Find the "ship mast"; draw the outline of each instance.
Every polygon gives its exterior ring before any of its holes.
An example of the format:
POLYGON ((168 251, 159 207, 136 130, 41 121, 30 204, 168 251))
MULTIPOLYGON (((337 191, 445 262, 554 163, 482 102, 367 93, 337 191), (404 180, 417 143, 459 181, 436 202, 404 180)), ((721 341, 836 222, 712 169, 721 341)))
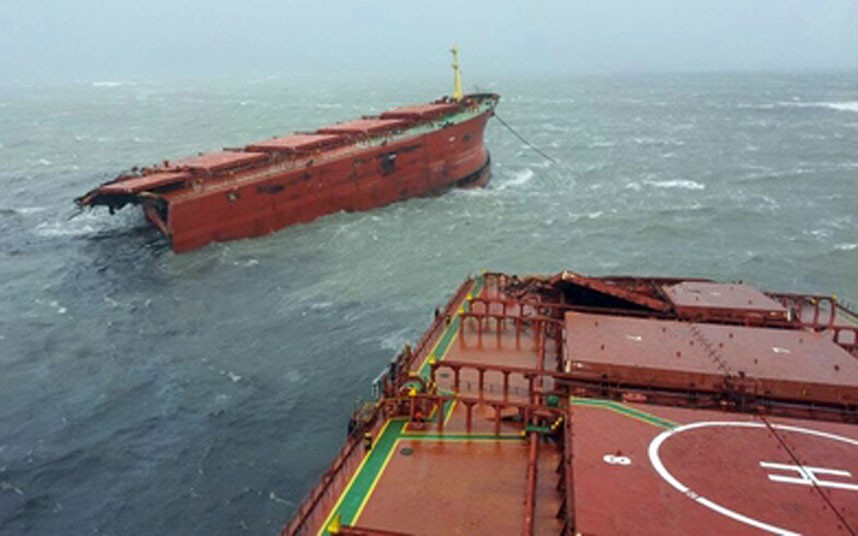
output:
POLYGON ((461 82, 459 55, 459 51, 458 47, 455 43, 450 50, 453 56, 453 62, 452 67, 454 71, 454 87, 453 98, 457 101, 461 101, 463 97, 461 82))

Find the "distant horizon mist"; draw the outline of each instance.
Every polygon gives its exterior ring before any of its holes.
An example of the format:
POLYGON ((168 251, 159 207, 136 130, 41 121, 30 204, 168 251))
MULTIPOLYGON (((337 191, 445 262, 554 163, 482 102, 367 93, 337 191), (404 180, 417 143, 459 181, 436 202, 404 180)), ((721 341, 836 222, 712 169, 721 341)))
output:
POLYGON ((591 74, 858 71, 858 1, 758 0, 752 2, 733 0, 689 2, 677 0, 584 2, 555 0, 528 5, 510 2, 416 2, 321 0, 316 2, 252 0, 243 3, 209 0, 128 2, 119 0, 105 5, 91 0, 46 0, 37 4, 20 0, 4 0, 0 6, 0 83, 243 77, 247 78, 350 76, 385 79, 446 76, 449 72, 449 46, 455 42, 460 46, 466 79, 521 77, 561 77, 591 74))

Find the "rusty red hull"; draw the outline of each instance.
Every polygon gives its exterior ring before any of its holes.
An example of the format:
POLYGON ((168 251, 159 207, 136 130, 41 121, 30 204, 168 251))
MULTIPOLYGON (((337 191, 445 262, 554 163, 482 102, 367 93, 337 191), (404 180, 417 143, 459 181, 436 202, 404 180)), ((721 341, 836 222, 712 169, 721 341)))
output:
POLYGON ((213 242, 260 236, 296 223, 306 222, 337 211, 364 211, 413 197, 435 195, 453 187, 485 186, 490 176, 490 156, 484 145, 483 132, 499 98, 495 95, 468 95, 460 102, 448 100, 396 109, 376 117, 325 127, 312 134, 297 134, 251 144, 240 150, 227 150, 154 167, 110 181, 77 200, 82 206, 107 205, 113 210, 129 203, 141 205, 147 220, 169 237, 175 252, 186 252, 213 242))

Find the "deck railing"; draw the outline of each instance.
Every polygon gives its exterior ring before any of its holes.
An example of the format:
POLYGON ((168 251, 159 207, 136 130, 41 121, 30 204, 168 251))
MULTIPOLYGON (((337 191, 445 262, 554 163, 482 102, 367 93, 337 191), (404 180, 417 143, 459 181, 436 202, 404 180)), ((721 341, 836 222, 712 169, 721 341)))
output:
MULTIPOLYGON (((301 502, 291 521, 281 532, 281 536, 289 536, 301 534, 313 511, 330 490, 338 475, 343 469, 357 446, 361 444, 361 437, 350 436, 326 472, 301 502)), ((442 312, 438 313, 429 328, 412 351, 400 354, 403 362, 397 362, 397 375, 406 374, 419 359, 424 359, 432 341, 437 337, 455 316, 458 304, 463 301, 475 283, 474 279, 469 278, 461 284, 442 312)), ((364 427, 372 427, 390 404, 390 400, 382 397, 387 393, 381 392, 382 398, 377 402, 369 419, 365 421, 364 427)), ((379 383, 398 383, 401 378, 391 378, 383 372, 377 379, 379 383)))

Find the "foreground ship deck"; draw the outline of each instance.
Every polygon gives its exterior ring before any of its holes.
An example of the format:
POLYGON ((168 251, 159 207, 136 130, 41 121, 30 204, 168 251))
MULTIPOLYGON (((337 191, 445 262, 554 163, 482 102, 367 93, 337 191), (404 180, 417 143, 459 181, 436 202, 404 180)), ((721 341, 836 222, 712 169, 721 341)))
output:
POLYGON ((351 416, 348 439, 331 467, 299 507, 283 534, 389 535, 394 534, 718 534, 855 534, 858 526, 858 327, 855 314, 829 297, 763 293, 745 285, 692 280, 619 277, 593 278, 567 272, 551 278, 486 274, 464 282, 415 349, 407 347, 372 385, 378 398, 351 416))

